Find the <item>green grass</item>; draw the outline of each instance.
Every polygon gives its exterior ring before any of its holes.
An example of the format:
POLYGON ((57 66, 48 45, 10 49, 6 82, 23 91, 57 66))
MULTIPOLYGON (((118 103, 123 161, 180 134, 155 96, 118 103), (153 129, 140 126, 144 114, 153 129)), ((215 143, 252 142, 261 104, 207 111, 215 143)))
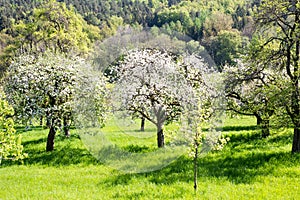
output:
MULTIPOLYGON (((292 130, 272 130, 270 138, 262 139, 259 132, 255 127, 255 119, 245 117, 238 119, 228 119, 224 124, 223 130, 231 139, 226 147, 220 152, 211 152, 200 157, 199 164, 199 188, 197 194, 194 194, 193 185, 192 160, 186 156, 181 157, 168 166, 158 171, 138 174, 126 174, 111 168, 98 161, 87 151, 76 132, 69 138, 57 135, 54 152, 44 152, 48 130, 37 127, 30 131, 22 132, 24 148, 30 157, 24 160, 24 164, 5 162, 0 168, 0 199, 136 199, 241 199, 300 199, 300 155, 291 155, 292 130)), ((147 148, 152 142, 150 138, 148 142, 144 147, 139 144, 135 148, 147 148)), ((116 127, 105 127, 113 132, 116 127)))

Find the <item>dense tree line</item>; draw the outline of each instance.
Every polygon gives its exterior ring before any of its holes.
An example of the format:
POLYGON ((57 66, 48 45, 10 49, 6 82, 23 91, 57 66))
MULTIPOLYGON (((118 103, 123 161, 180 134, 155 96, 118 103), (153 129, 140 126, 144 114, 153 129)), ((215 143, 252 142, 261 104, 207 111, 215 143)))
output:
MULTIPOLYGON (((60 0, 57 2, 64 2, 71 9, 81 15, 88 24, 96 26, 100 29, 99 38, 104 38, 114 34, 118 26, 128 24, 134 26, 151 27, 155 26, 164 28, 169 32, 176 31, 185 34, 198 41, 206 48, 215 61, 217 65, 234 64, 234 59, 245 43, 252 35, 253 30, 252 23, 252 13, 260 3, 260 0, 243 1, 223 0, 203 0, 193 1, 171 0, 151 0, 145 1, 123 0, 114 1, 110 0, 91 0, 87 1, 81 0, 60 0), (225 48, 229 41, 235 43, 228 48, 225 48)), ((0 31, 1 36, 0 45, 0 55, 4 47, 8 45, 10 37, 14 37, 16 34, 12 27, 21 20, 28 19, 33 12, 34 8, 38 8, 46 2, 45 0, 0 0, 0 31)))

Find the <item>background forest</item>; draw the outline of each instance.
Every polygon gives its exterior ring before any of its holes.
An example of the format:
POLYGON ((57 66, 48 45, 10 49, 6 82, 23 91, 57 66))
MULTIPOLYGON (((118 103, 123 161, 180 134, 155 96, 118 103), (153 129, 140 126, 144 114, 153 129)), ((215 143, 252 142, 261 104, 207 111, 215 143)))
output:
MULTIPOLYGON (((80 14, 90 27, 88 29, 94 26, 100 28, 92 30, 93 38, 103 39, 114 34, 119 26, 130 25, 134 27, 162 27, 168 32, 176 31, 189 36, 193 39, 199 41, 201 45, 205 47, 217 65, 221 66, 225 64, 233 64, 234 60, 252 36, 253 30, 253 20, 252 16, 253 12, 260 4, 260 0, 251 1, 215 0, 191 1, 171 0, 167 1, 161 0, 146 0, 142 1, 124 0, 112 0, 114 1, 91 0, 85 1, 75 0, 58 1, 63 2, 76 13, 80 14)), ((34 9, 44 4, 44 1, 40 0, 29 1, 1 0, 0 3, 0 52, 3 58, 11 52, 12 46, 16 46, 17 41, 20 34, 20 22, 27 23, 33 20, 31 17, 34 9)), ((26 34, 28 40, 33 40, 23 29, 23 34, 26 34)), ((2 71, 5 67, 5 63, 1 63, 2 71)))

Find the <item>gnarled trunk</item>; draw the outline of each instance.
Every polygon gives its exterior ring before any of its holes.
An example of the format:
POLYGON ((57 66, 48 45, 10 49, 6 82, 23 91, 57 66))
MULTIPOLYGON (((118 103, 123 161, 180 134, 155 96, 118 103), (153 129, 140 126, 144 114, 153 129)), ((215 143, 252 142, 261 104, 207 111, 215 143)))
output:
POLYGON ((46 115, 46 125, 49 129, 52 125, 51 123, 52 123, 50 114, 47 112, 46 115))
POLYGON ((261 127, 260 126, 262 122, 262 119, 260 115, 255 115, 257 123, 257 127, 261 127))
POLYGON ((53 151, 54 149, 54 142, 56 131, 54 124, 53 122, 52 125, 51 124, 47 140, 46 151, 53 151))
POLYGON ((140 131, 143 132, 145 131, 145 117, 141 117, 141 126, 140 131))
POLYGON ((265 138, 269 136, 270 134, 270 122, 269 118, 265 119, 264 119, 259 115, 255 115, 255 116, 257 120, 257 126, 261 131, 262 137, 265 138))
POLYGON ((40 124, 39 122, 40 126, 43 126, 43 116, 40 116, 40 124))
POLYGON ((50 122, 50 126, 49 133, 47 139, 46 151, 53 151, 54 149, 54 142, 57 129, 57 128, 61 123, 61 122, 60 118, 52 118, 50 122))
POLYGON ((157 143, 159 148, 165 147, 164 146, 164 136, 163 129, 163 125, 159 124, 158 126, 157 124, 157 143))
POLYGON ((293 122, 294 126, 294 131, 292 147, 292 153, 300 153, 300 121, 299 117, 300 115, 300 110, 299 87, 299 82, 297 79, 294 84, 294 90, 292 96, 292 112, 290 112, 290 116, 293 122))
POLYGON ((261 124, 261 129, 262 137, 265 138, 269 136, 270 136, 270 123, 269 119, 264 119, 261 124))
POLYGON ((66 137, 70 137, 70 122, 68 121, 70 121, 68 117, 66 116, 64 117, 63 118, 63 127, 64 133, 66 137))
POLYGON ((198 172, 197 174, 198 166, 198 149, 199 145, 196 141, 195 151, 194 162, 194 190, 196 193, 198 185, 197 182, 198 182, 197 180, 198 172))
POLYGON ((292 145, 292 153, 299 153, 300 151, 300 126, 298 126, 294 128, 293 144, 292 145))

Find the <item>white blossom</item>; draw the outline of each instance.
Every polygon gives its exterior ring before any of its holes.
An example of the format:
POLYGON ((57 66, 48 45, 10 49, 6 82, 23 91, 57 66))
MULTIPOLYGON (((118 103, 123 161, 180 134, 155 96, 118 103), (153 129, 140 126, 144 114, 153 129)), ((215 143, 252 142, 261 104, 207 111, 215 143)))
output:
POLYGON ((93 80, 94 73, 92 71, 92 66, 87 62, 81 58, 77 57, 73 57, 69 58, 65 56, 53 54, 48 52, 48 53, 35 56, 29 55, 22 55, 16 59, 10 66, 9 73, 5 82, 5 90, 9 101, 13 106, 19 119, 25 121, 29 120, 35 117, 44 116, 52 118, 60 118, 66 113, 74 113, 76 105, 83 101, 81 98, 96 96, 100 94, 95 89, 96 81, 101 82, 102 78, 99 75, 97 80, 93 80))

